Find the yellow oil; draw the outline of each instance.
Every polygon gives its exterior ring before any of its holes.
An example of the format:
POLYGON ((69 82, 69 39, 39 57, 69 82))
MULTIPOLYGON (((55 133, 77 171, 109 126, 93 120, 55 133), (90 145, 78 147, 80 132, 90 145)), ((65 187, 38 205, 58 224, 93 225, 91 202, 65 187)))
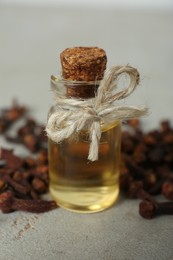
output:
POLYGON ((117 199, 119 191, 119 173, 120 155, 121 133, 121 128, 118 122, 115 126, 110 126, 103 130, 99 148, 99 161, 91 162, 87 160, 89 148, 88 134, 86 132, 80 135, 77 141, 66 140, 59 144, 54 143, 53 141, 49 140, 49 164, 50 192, 52 196, 57 202, 58 205, 67 209, 78 212, 89 213, 101 211, 111 206, 117 199))

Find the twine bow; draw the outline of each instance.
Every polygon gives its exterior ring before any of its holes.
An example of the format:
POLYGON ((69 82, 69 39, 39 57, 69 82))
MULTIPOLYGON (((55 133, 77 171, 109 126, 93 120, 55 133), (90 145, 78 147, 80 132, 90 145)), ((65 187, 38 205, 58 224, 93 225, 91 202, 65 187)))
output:
POLYGON ((53 89, 56 96, 56 103, 53 111, 50 115, 47 122, 46 131, 49 138, 55 142, 58 143, 75 135, 80 133, 83 130, 87 130, 89 134, 90 145, 89 149, 88 160, 93 161, 98 160, 99 146, 101 135, 101 126, 104 125, 114 124, 118 121, 126 120, 132 118, 136 118, 147 114, 148 110, 146 107, 122 106, 118 106, 115 102, 128 96, 134 91, 137 86, 139 82, 139 75, 138 70, 130 66, 113 66, 105 71, 104 77, 99 86, 97 96, 94 98, 86 100, 75 99, 71 99, 66 97, 62 94, 57 92, 57 88, 53 89), (118 92, 117 89, 118 88, 119 76, 124 73, 128 74, 130 81, 128 87, 118 92))

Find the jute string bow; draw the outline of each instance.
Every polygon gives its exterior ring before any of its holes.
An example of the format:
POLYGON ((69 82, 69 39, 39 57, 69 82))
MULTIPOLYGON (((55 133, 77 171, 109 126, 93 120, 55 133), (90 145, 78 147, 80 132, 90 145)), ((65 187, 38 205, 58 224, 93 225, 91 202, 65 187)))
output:
POLYGON ((99 146, 101 135, 101 128, 105 125, 112 125, 119 121, 126 120, 132 118, 136 118, 147 114, 148 110, 146 107, 120 106, 114 102, 125 98, 128 96, 135 90, 139 82, 139 75, 138 70, 130 66, 113 66, 105 71, 104 78, 100 83, 96 97, 86 100, 68 98, 62 94, 57 92, 56 86, 53 90, 56 97, 56 103, 53 112, 50 113, 47 124, 46 131, 49 138, 55 142, 59 143, 66 139, 70 138, 78 134, 83 130, 88 131, 89 135, 90 144, 88 158, 91 161, 98 160, 99 146), (118 92, 117 89, 118 88, 119 76, 124 73, 128 75, 130 80, 128 87, 118 92))

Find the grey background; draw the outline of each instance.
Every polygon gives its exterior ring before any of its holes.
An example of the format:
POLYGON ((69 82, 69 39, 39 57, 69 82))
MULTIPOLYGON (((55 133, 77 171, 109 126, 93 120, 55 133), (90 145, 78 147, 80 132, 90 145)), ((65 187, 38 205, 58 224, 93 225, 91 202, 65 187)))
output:
MULTIPOLYGON (((141 84, 135 93, 125 101, 125 104, 144 104, 150 106, 151 115, 143 120, 144 129, 158 127, 160 120, 168 118, 173 122, 172 111, 172 101, 173 95, 172 86, 173 64, 173 36, 172 32, 173 18, 173 10, 151 10, 119 8, 115 6, 111 8, 81 7, 73 6, 67 7, 60 5, 52 6, 8 5, 0 3, 0 107, 11 105, 12 98, 16 97, 20 103, 28 105, 32 108, 30 113, 43 123, 46 122, 47 112, 52 102, 52 96, 50 90, 50 74, 60 72, 59 53, 67 47, 78 46, 99 46, 106 50, 109 61, 108 66, 118 64, 122 65, 127 64, 137 67, 141 75, 141 84)), ((8 215, 0 214, 0 259, 12 260, 63 259, 79 259, 142 260, 166 260, 173 259, 173 247, 172 216, 165 216, 148 221, 141 218, 138 214, 138 201, 126 200, 122 197, 114 207, 101 213, 86 215, 72 213, 60 208, 49 213, 37 215, 16 212, 8 215)), ((16 153, 23 154, 27 152, 20 147, 16 147, 16 153)), ((0 137, 0 146, 8 145, 0 137)))

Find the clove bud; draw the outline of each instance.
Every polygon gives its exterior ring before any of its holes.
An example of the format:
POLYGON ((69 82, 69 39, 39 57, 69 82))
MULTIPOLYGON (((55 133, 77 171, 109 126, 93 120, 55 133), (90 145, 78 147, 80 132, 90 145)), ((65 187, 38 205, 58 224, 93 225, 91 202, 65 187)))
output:
POLYGON ((161 202, 163 203, 154 202, 151 200, 147 200, 149 199, 142 201, 139 206, 139 213, 142 217, 147 219, 151 219, 156 216, 163 215, 173 215, 173 202, 161 202))
POLYGON ((0 208, 3 213, 8 213, 16 210, 20 210, 35 213, 41 213, 46 212, 53 209, 57 208, 57 205, 55 201, 36 200, 27 200, 19 199, 15 198, 12 192, 10 191, 8 191, 1 194, 0 195, 0 208))

